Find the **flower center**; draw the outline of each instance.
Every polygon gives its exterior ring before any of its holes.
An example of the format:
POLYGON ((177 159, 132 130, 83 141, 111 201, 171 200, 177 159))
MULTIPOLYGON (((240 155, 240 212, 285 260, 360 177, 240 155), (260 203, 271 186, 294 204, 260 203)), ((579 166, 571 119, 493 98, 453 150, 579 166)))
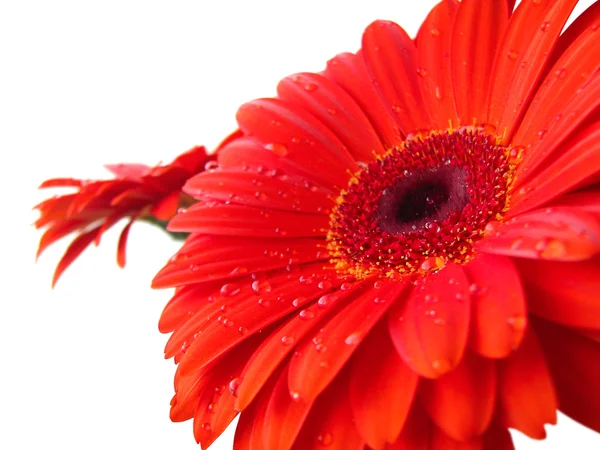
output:
POLYGON ((365 167, 351 179, 348 188, 341 192, 331 216, 328 237, 328 248, 337 270, 361 278, 373 276, 386 277, 423 274, 440 269, 449 261, 465 263, 473 256, 473 242, 483 237, 486 224, 493 220, 500 220, 507 207, 509 193, 517 158, 515 150, 502 146, 498 137, 477 129, 461 129, 452 131, 433 132, 427 136, 407 140, 401 147, 392 149, 376 161, 365 167))

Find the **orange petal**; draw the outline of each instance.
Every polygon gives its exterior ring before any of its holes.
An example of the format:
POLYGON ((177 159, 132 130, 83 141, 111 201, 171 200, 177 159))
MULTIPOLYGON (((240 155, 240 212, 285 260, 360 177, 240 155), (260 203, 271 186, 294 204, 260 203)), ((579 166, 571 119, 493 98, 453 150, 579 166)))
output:
POLYGON ((435 380, 424 380, 421 386, 420 397, 434 423, 450 437, 460 441, 467 441, 484 433, 490 424, 493 415, 496 402, 496 377, 497 370, 494 361, 477 356, 467 352, 460 365, 454 370, 435 380))
POLYGON ((525 299, 518 271, 509 258, 491 255, 481 254, 464 267, 470 282, 473 321, 471 326, 470 347, 479 354, 491 358, 503 358, 509 355, 514 349, 518 347, 523 337, 527 321, 525 299))
POLYGON ((514 428, 535 439, 543 439, 547 436, 544 427, 545 423, 556 424, 556 416, 557 402, 551 378, 537 337, 530 327, 519 349, 499 364, 499 401, 501 413, 501 420, 506 427, 514 428))
POLYGON ((421 284, 413 290, 404 304, 399 302, 389 311, 389 329, 396 348, 408 366, 424 377, 436 378, 450 371, 459 364, 466 346, 469 328, 470 312, 469 283, 462 267, 452 264, 437 273, 424 279, 421 284))
POLYGON ((366 443, 373 449, 382 449, 386 442, 391 443, 397 440, 409 413, 419 378, 417 374, 407 367, 395 350, 391 342, 386 327, 378 326, 367 338, 356 353, 352 362, 350 376, 350 397, 353 415, 356 423, 356 427, 366 443))

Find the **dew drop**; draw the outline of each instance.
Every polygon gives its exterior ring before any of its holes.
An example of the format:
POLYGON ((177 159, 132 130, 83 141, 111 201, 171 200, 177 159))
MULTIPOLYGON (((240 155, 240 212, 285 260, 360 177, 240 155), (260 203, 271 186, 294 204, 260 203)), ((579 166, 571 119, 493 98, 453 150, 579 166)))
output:
POLYGON ((347 336, 344 341, 346 345, 357 345, 361 340, 361 333, 357 331, 347 336))
POLYGON ((303 309, 305 310, 300 311, 299 316, 300 319, 305 320, 309 320, 314 319, 315 315, 316 314, 312 311, 308 309, 303 309))
POLYGON ((545 32, 548 31, 549 28, 551 24, 549 23, 551 22, 542 22, 540 26, 541 31, 545 32))
POLYGON ((214 161, 208 161, 205 165, 204 167, 205 171, 213 171, 219 168, 219 166, 218 162, 213 160, 214 161))
POLYGON ((313 92, 317 90, 318 88, 319 87, 315 84, 313 83, 308 83, 304 85, 304 89, 309 92, 313 92))
POLYGON ((386 302, 385 298, 376 297, 373 299, 373 303, 378 304, 384 304, 386 302))
POLYGON ((325 432, 318 435, 317 438, 318 443, 323 446, 328 446, 332 444, 333 442, 333 437, 331 433, 325 432))
POLYGON ((210 413, 215 413, 215 412, 217 408, 217 404, 213 402, 208 405, 207 410, 210 413))
POLYGON ((337 113, 336 109, 332 108, 330 108, 327 110, 330 115, 336 115, 337 113))
POLYGON ((544 239, 537 243, 535 248, 536 250, 542 258, 550 259, 554 259, 562 257, 566 255, 567 251, 566 247, 564 243, 556 239, 544 239))
POLYGON ((238 332, 242 335, 246 335, 249 331, 248 328, 241 326, 238 328, 238 332))
POLYGON ((327 294, 323 296, 317 301, 318 308, 324 309, 331 305, 330 304, 335 302, 339 298, 335 295, 331 294, 327 294))
POLYGON ((330 281, 326 280, 319 282, 318 287, 319 289, 323 290, 327 290, 331 288, 332 287, 332 283, 330 281))
POLYGON ((424 77, 428 74, 427 70, 421 67, 417 68, 417 73, 420 77, 424 77))
POLYGON ((439 374, 441 374, 449 371, 451 367, 451 365, 449 361, 445 360, 434 360, 432 363, 432 367, 435 372, 439 374))
POLYGON ((541 130, 537 133, 540 140, 544 139, 544 138, 546 135, 548 131, 549 130, 541 130))
POLYGON ((208 431, 206 432, 211 432, 212 429, 210 423, 206 422, 202 425, 203 430, 208 431))
POLYGON ((376 289, 380 289, 382 287, 383 283, 380 281, 375 281, 373 284, 373 288, 376 289))
POLYGON ((542 2, 542 0, 532 0, 533 5, 537 6, 541 4, 542 2))
POLYGON ((434 319, 434 324, 439 325, 444 325, 446 324, 446 320, 442 318, 438 318, 434 319))
POLYGON ((235 378, 231 380, 229 384, 229 390, 230 394, 234 397, 237 397, 237 391, 239 387, 240 383, 240 379, 239 378, 235 378))
POLYGON ((282 336, 280 341, 283 345, 287 346, 291 345, 294 341, 295 340, 294 337, 285 335, 287 336, 282 336))
POLYGON ((441 88, 438 84, 435 89, 435 96, 437 100, 442 100, 443 97, 442 94, 441 88))
POLYGON ((285 145, 276 143, 269 143, 265 145, 265 148, 270 151, 274 154, 281 157, 286 156, 288 153, 287 147, 285 145))
POLYGON ((431 35, 434 37, 439 37, 440 35, 440 30, 437 28, 432 28, 430 31, 431 35))
POLYGON ((518 55, 516 51, 510 50, 507 55, 509 59, 514 60, 516 60, 518 55))
POLYGON ((272 287, 268 281, 261 281, 257 280, 253 282, 251 286, 252 290, 255 294, 260 295, 271 292, 272 288, 272 287))
POLYGON ((435 303, 439 301, 439 299, 436 295, 430 294, 426 294, 424 298, 425 302, 428 303, 435 303))
POLYGON ((258 304, 263 307, 269 307, 271 305, 270 300, 262 298, 258 300, 258 304))
POLYGON ((564 68, 560 68, 555 71, 555 76, 559 79, 563 79, 566 77, 567 73, 567 72, 564 68))
POLYGON ((484 230, 485 235, 489 236, 497 234, 501 224, 500 223, 499 221, 490 221, 485 225, 484 230))
POLYGON ((327 347, 323 344, 321 343, 319 343, 315 345, 315 350, 319 353, 324 353, 327 351, 327 347))
POLYGON ((230 283, 223 285, 220 290, 221 295, 228 297, 231 297, 236 295, 240 292, 240 288, 234 284, 230 283))
POLYGON ((290 390, 290 395, 293 401, 299 401, 300 399, 300 394, 296 391, 294 391, 290 390))
POLYGON ((517 315, 510 317, 507 322, 508 322, 508 325, 512 327, 515 331, 521 331, 525 330, 527 324, 527 320, 525 316, 517 315))
POLYGON ((346 291, 352 289, 352 284, 350 283, 343 283, 340 287, 340 288, 342 291, 346 291))

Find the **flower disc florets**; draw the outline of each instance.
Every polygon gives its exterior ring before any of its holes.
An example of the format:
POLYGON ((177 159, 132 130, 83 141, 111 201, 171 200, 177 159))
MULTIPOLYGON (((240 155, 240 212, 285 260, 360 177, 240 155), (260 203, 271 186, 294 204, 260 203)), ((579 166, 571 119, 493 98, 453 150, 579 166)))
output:
POLYGON ((347 189, 341 192, 331 216, 328 247, 337 269, 360 278, 373 276, 388 277, 427 273, 442 268, 448 262, 465 263, 473 256, 473 243, 484 236, 488 223, 501 220, 506 208, 515 165, 520 156, 519 148, 509 148, 500 144, 500 138, 481 130, 464 128, 458 130, 435 132, 405 141, 402 146, 392 149, 364 168, 352 178, 347 189))

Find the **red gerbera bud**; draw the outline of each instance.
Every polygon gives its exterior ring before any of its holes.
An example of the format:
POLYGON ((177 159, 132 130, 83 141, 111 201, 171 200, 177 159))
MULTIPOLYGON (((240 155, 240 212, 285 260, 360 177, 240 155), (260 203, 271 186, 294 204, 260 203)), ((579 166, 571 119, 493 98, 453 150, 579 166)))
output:
POLYGON ((130 227, 135 220, 150 220, 165 222, 175 215, 179 208, 191 203, 191 198, 181 191, 183 184, 192 176, 202 171, 209 162, 214 160, 214 156, 207 154, 204 147, 195 147, 178 157, 170 164, 151 167, 140 164, 105 165, 115 175, 115 179, 98 181, 63 178, 50 179, 41 184, 40 188, 68 187, 77 189, 75 193, 57 196, 46 200, 34 207, 40 211, 40 216, 35 223, 36 228, 46 228, 38 247, 37 257, 49 246, 61 238, 73 233, 77 235, 58 264, 52 282, 53 287, 67 267, 93 242, 98 245, 103 233, 123 218, 129 218, 129 222, 122 231, 119 240, 117 254, 117 262, 120 267, 125 267, 125 249, 130 227))

